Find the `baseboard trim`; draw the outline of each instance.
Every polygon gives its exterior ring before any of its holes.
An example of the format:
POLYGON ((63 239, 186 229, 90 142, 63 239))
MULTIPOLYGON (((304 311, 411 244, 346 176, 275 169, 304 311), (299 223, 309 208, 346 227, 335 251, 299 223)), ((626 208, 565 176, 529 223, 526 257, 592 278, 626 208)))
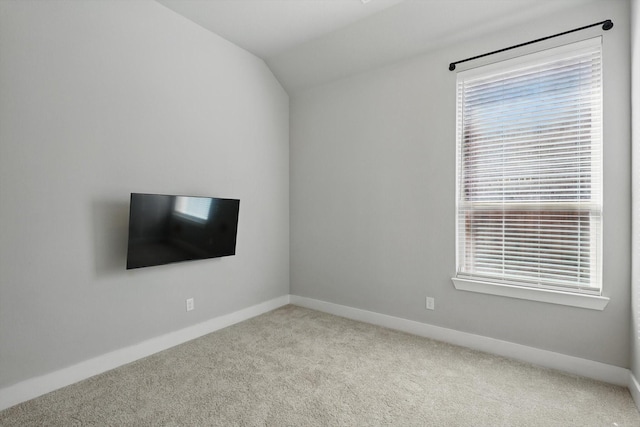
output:
POLYGON ((300 306, 433 339, 523 361, 541 366, 622 386, 628 387, 637 407, 640 411, 640 383, 628 369, 513 343, 369 311, 310 298, 292 295, 285 295, 238 311, 217 317, 213 319, 81 362, 72 366, 21 382, 0 390, 0 410, 6 409, 17 404, 148 356, 207 334, 235 324, 291 303, 300 306))
POLYGON ((630 371, 628 369, 590 360, 539 349, 532 347, 423 323, 351 307, 299 296, 291 295, 289 300, 292 304, 320 311, 417 335, 485 352, 515 359, 540 366, 613 384, 631 388, 629 382, 630 371))
POLYGON ((629 382, 628 387, 631 395, 639 411, 640 411, 640 384, 632 372, 630 372, 629 378, 629 382))
POLYGON ((20 403, 107 371, 132 362, 229 326, 281 307, 290 303, 290 295, 285 295, 238 311, 217 317, 201 323, 120 349, 41 376, 26 380, 0 390, 0 411, 20 403))

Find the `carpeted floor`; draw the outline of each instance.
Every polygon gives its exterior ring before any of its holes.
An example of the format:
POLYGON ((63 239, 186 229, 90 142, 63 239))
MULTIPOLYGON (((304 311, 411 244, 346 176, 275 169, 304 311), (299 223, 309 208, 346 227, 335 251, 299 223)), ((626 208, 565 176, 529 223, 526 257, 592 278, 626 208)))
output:
POLYGON ((178 426, 582 426, 640 426, 640 418, 628 390, 588 379, 572 376, 499 357, 290 305, 0 412, 0 426, 178 426))

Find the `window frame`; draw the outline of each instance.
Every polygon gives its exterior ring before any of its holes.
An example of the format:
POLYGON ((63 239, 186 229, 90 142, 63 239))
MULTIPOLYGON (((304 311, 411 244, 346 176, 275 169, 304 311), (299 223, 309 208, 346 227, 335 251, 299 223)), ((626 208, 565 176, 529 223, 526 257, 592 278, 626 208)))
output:
MULTIPOLYGON (((527 286, 526 285, 465 275, 459 275, 460 257, 460 227, 458 223, 460 219, 460 170, 462 166, 461 151, 462 140, 460 127, 458 82, 460 78, 459 72, 456 79, 456 218, 456 274, 452 279, 455 288, 459 290, 551 303, 598 310, 603 310, 610 299, 602 295, 602 218, 600 218, 599 229, 600 237, 596 253, 600 257, 595 261, 599 263, 597 272, 600 289, 599 294, 574 292, 568 289, 527 286)), ((556 58, 560 59, 571 53, 590 45, 599 44, 600 53, 602 59, 602 37, 597 37, 552 48, 489 64, 461 72, 467 78, 481 75, 498 74, 532 62, 552 60, 556 58)), ((602 181, 600 181, 600 214, 602 214, 602 181)), ((603 168, 602 157, 600 157, 599 173, 602 178, 603 168)), ((601 96, 603 93, 603 79, 601 79, 600 86, 601 96)), ((602 137, 600 141, 602 153, 602 137)))

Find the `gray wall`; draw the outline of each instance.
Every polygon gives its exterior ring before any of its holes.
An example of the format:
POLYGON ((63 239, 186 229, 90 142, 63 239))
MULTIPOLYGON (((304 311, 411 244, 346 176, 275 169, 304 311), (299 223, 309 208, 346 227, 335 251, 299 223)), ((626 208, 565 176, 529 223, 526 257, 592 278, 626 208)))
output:
POLYGON ((112 351, 289 293, 289 98, 262 60, 208 32, 153 1, 0 1, 0 283, 0 388, 112 351), (237 198, 241 199, 237 256, 128 271, 125 267, 129 192, 181 194, 237 198), (195 311, 185 312, 185 298, 195 297, 195 311))
MULTIPOLYGON (((624 367, 629 367, 630 305, 630 212, 629 5, 628 1, 599 1, 503 32, 479 37, 381 69, 291 94, 291 294, 298 295, 395 316, 624 367), (604 294, 612 299, 604 311, 598 311, 454 290, 450 278, 455 274, 455 73, 448 72, 448 63, 460 59, 609 18, 616 22, 613 30, 604 34, 605 99, 604 162, 604 294), (425 311, 425 296, 435 297, 435 311, 425 311)), ((563 39, 569 41, 602 34, 600 27, 563 39)))
POLYGON ((633 199, 632 221, 633 234, 632 247, 632 301, 631 368, 636 379, 640 379, 640 0, 632 0, 631 5, 632 10, 631 17, 631 40, 632 48, 631 52, 632 64, 631 72, 632 78, 632 169, 633 173, 632 182, 633 199))

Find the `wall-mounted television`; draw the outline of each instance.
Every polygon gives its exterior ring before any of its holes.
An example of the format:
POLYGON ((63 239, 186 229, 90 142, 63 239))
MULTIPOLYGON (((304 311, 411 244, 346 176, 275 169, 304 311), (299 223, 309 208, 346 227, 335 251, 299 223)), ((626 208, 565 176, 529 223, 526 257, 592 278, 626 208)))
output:
POLYGON ((129 226, 127 260, 127 269, 132 269, 179 262, 235 255, 239 208, 239 199, 231 199, 153 194, 131 193, 129 219, 129 226))

